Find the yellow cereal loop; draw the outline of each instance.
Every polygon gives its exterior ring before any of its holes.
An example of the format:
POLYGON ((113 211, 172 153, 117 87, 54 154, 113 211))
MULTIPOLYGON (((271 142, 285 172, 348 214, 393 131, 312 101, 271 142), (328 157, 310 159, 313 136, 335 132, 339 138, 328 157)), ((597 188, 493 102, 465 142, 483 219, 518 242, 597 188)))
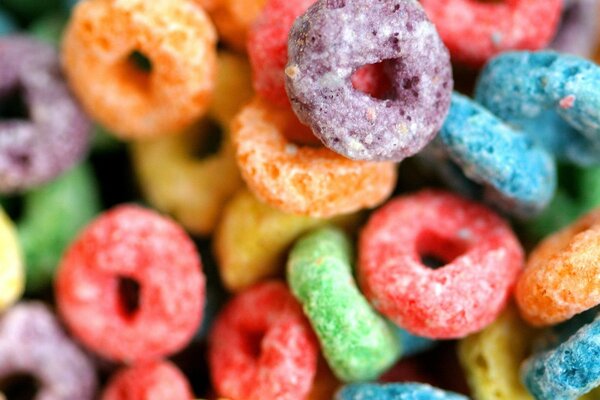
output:
POLYGON ((3 251, 0 251, 0 311, 4 310, 17 300, 23 292, 25 280, 24 277, 24 269, 22 255, 15 228, 13 224, 4 211, 0 209, 0 247, 3 251))
POLYGON ((522 362, 530 354, 532 341, 536 332, 521 320, 515 308, 511 304, 494 323, 482 331, 460 341, 458 351, 460 360, 465 370, 467 379, 473 394, 473 398, 477 400, 533 400, 519 379, 519 370, 522 362))
POLYGON ((267 278, 275 276, 281 272, 284 265, 286 252, 295 240, 304 233, 314 228, 330 223, 344 226, 349 228, 357 224, 360 218, 360 214, 351 214, 330 219, 320 219, 287 214, 258 201, 248 190, 244 189, 237 193, 233 199, 226 206, 221 220, 216 230, 213 244, 222 279, 226 288, 232 291, 236 292, 267 278))
POLYGON ((132 144, 133 163, 143 193, 151 205, 160 210, 170 214, 194 234, 205 235, 212 233, 225 203, 240 187, 242 183, 234 157, 234 151, 229 134, 229 122, 241 107, 252 95, 249 63, 240 56, 224 52, 218 56, 218 76, 215 93, 207 116, 193 128, 181 135, 171 135, 149 140, 137 141, 132 144), (211 147, 218 147, 216 153, 211 154, 211 147), (218 144, 218 133, 215 129, 222 133, 218 144))

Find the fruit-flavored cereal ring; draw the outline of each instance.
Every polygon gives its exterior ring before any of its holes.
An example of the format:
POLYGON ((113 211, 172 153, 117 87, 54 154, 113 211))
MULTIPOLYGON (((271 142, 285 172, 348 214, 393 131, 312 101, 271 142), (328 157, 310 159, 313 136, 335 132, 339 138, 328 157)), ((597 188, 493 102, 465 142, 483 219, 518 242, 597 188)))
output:
POLYGON ((142 191, 153 206, 162 211, 170 214, 192 233, 200 235, 206 235, 212 233, 222 211, 224 203, 235 193, 242 184, 235 158, 233 146, 229 133, 229 125, 233 116, 252 95, 249 67, 242 57, 223 52, 219 55, 218 68, 219 72, 213 100, 207 117, 193 128, 183 134, 137 141, 132 144, 134 167, 139 178, 142 191), (203 157, 198 156, 204 148, 210 150, 211 142, 218 133, 214 130, 222 132, 218 150, 203 157))
POLYGON ((0 312, 6 309, 20 297, 24 289, 25 281, 25 275, 22 252, 14 225, 2 209, 0 209, 0 242, 2 251, 0 253, 0 312))
MULTIPOLYGON (((219 34, 219 38, 234 49, 242 52, 246 51, 248 31, 260 14, 267 0, 216 0, 215 4, 209 8, 210 15, 214 22, 219 34)), ((201 0, 202 3, 208 0, 201 0)))
POLYGON ((523 262, 523 250, 507 223, 487 208, 447 192, 425 190, 415 194, 397 198, 373 214, 361 234, 359 249, 359 279, 366 296, 377 309, 401 327, 414 334, 432 338, 458 338, 477 331, 492 323, 506 304, 523 262), (442 269, 430 269, 423 261, 430 257, 447 263, 442 269))
POLYGON ((556 172, 554 159, 544 148, 535 144, 529 137, 511 128, 482 107, 464 96, 454 93, 449 114, 441 129, 436 142, 440 150, 460 166, 467 177, 484 186, 484 199, 506 212, 518 216, 527 217, 539 213, 551 200, 556 188, 556 172))
POLYGON ((310 233, 297 241, 290 253, 287 266, 287 277, 292 292, 300 302, 319 339, 323 353, 333 371, 340 380, 351 382, 375 379, 398 360, 402 349, 394 330, 385 319, 375 312, 360 292, 354 281, 351 264, 353 256, 350 241, 342 232, 329 228, 323 228, 310 233))
POLYGON ((275 108, 257 98, 242 110, 232 125, 233 138, 238 162, 243 177, 249 188, 262 200, 286 212, 317 217, 328 217, 352 212, 376 206, 385 200, 392 192, 396 179, 395 164, 388 162, 366 162, 349 160, 323 147, 319 148, 295 145, 286 139, 284 132, 290 130, 303 129, 291 111, 275 108))
POLYGON ((304 399, 310 391, 317 367, 318 346, 308 323, 304 317, 301 308, 284 284, 273 281, 257 285, 238 295, 225 307, 213 325, 209 340, 209 362, 213 384, 218 394, 235 399, 253 400, 266 399, 280 399, 285 400, 304 399))
POLYGON ((334 400, 360 400, 364 399, 375 400, 463 400, 468 400, 467 397, 454 393, 445 391, 426 384, 414 383, 404 383, 382 384, 362 383, 360 384, 352 384, 344 386, 336 395, 334 400))
POLYGON ((140 400, 165 399, 190 400, 194 399, 190 386, 186 378, 180 370, 173 364, 167 361, 151 361, 153 362, 144 363, 125 368, 119 371, 112 377, 102 395, 101 400, 140 400))
POLYGON ((592 310, 588 313, 582 314, 567 322, 566 326, 561 328, 564 332, 557 335, 559 339, 564 339, 557 346, 533 355, 526 361, 521 370, 523 382, 533 397, 538 400, 576 399, 600 385, 600 364, 598 360, 600 356, 600 315, 599 310, 592 310))
POLYGON ((36 292, 51 285, 57 267, 64 251, 77 234, 101 209, 98 190, 92 170, 88 165, 83 164, 73 169, 54 181, 40 188, 27 193, 24 198, 22 216, 18 224, 18 231, 23 250, 26 268, 26 288, 28 292, 36 292), (68 218, 63 217, 68 214, 68 218))
MULTIPOLYGON (((4 384, 13 377, 29 375, 39 383, 34 399, 55 400, 91 400, 95 398, 96 374, 93 362, 84 352, 67 337, 58 321, 45 304, 37 302, 29 302, 16 305, 0 317, 0 379, 4 384)), ((11 384, 5 392, 9 399, 16 398, 10 396, 11 384)), ((15 391, 20 390, 15 381, 15 391)), ((31 391, 31 387, 23 389, 31 391)), ((4 397, 0 390, 0 398, 4 397)))
POLYGON ((369 0, 341 1, 319 0, 297 19, 290 33, 288 48, 289 59, 286 70, 286 87, 294 110, 302 122, 306 123, 328 148, 352 159, 380 161, 385 160, 399 161, 418 152, 433 138, 442 124, 449 107, 452 88, 452 79, 449 55, 433 25, 427 18, 418 2, 394 0, 375 2, 369 0), (392 89, 390 98, 376 99, 354 88, 351 78, 356 70, 366 65, 377 64, 384 61, 392 89))
POLYGON ((519 278, 515 292, 516 299, 522 315, 529 323, 540 326, 556 324, 595 306, 600 304, 600 265, 597 261, 600 257, 600 209, 596 209, 571 225, 547 238, 538 245, 530 255, 525 269, 519 278))
POLYGON ((545 146, 558 157, 577 164, 586 165, 600 162, 600 92, 594 89, 600 85, 600 67, 590 61, 574 56, 547 51, 539 52, 520 52, 504 53, 489 62, 480 76, 476 89, 476 100, 499 118, 529 135, 536 141, 545 146))
POLYGON ((0 114, 0 135, 11 140, 3 140, 0 144, 0 192, 24 191, 55 178, 83 158, 88 148, 91 130, 90 122, 70 93, 66 84, 61 75, 58 54, 51 46, 24 36, 0 37, 0 114))
POLYGON ((461 340, 458 349, 458 354, 474 398, 478 400, 509 400, 533 400, 520 380, 519 373, 519 366, 531 353, 535 330, 529 327, 521 320, 515 307, 509 305, 495 322, 480 332, 461 340))
POLYGON ((127 205, 110 210, 93 221, 79 236, 67 251, 58 270, 55 284, 57 305, 65 322, 79 340, 104 357, 121 361, 133 361, 153 359, 179 350, 186 344, 200 324, 204 299, 204 279, 199 258, 193 243, 183 230, 173 222, 153 212, 135 206, 127 205))
POLYGON ((218 262, 221 279, 228 290, 237 292, 266 278, 277 276, 284 268, 286 252, 297 238, 308 231, 328 223, 335 224, 350 228, 358 223, 359 218, 357 214, 345 215, 330 219, 320 219, 294 215, 284 213, 259 201, 248 191, 244 189, 239 191, 226 206, 214 236, 214 251, 218 262))
POLYGON ((124 138, 156 136, 180 131, 196 120, 207 108, 213 88, 216 69, 216 35, 212 24, 204 11, 190 0, 154 0, 150 2, 143 0, 89 0, 78 4, 72 15, 63 40, 63 63, 71 85, 85 107, 95 119, 111 131, 124 138))
POLYGON ((596 0, 565 0, 563 15, 562 21, 556 36, 549 47, 560 52, 564 52, 587 58, 591 58, 599 42, 598 37, 600 33, 600 8, 596 0))
POLYGON ((454 61, 476 67, 480 66, 495 55, 508 50, 526 49, 533 50, 543 48, 552 40, 559 24, 562 6, 562 0, 507 0, 496 2, 483 2, 476 0, 420 0, 428 15, 436 26, 454 61))

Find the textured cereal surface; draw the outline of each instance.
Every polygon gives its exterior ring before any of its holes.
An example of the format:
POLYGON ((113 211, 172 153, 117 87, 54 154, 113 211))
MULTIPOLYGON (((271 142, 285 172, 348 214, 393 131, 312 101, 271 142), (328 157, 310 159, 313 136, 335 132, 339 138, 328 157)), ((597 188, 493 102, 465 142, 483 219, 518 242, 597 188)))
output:
POLYGON ((536 325, 552 325, 569 319, 573 316, 600 304, 600 225, 600 210, 596 209, 566 228, 550 236, 538 245, 530 255, 525 269, 521 275, 516 286, 515 295, 522 316, 530 323, 536 325))
POLYGON ((450 51, 453 61, 466 64, 475 67, 480 67, 489 59, 495 55, 511 50, 534 50, 544 48, 552 39, 559 26, 562 0, 517 0, 493 2, 486 2, 474 0, 420 0, 428 15, 436 26, 444 42, 450 51))
POLYGON ((448 192, 426 190, 396 198, 373 214, 360 236, 358 274, 362 290, 375 308, 410 333, 431 338, 459 338, 480 330, 494 321, 504 308, 523 264, 523 250, 507 223, 486 207, 448 192), (447 263, 442 268, 432 269, 423 264, 420 257, 432 254, 447 263))
POLYGON ((72 342, 64 332, 59 322, 46 305, 40 302, 24 302, 14 306, 0 318, 0 379, 18 373, 28 373, 37 378, 41 385, 35 399, 54 400, 93 400, 97 386, 95 366, 91 358, 72 342))
POLYGON ((393 329, 383 317, 377 314, 362 295, 353 279, 352 262, 353 256, 350 241, 341 231, 330 228, 322 228, 308 234, 295 243, 289 257, 287 267, 288 282, 293 293, 300 302, 318 337, 325 357, 335 374, 343 381, 359 381, 376 379, 399 358, 402 348, 393 329))
POLYGON ((365 383, 361 384, 353 384, 343 387, 336 395, 334 400, 425 400, 467 400, 467 397, 450 392, 445 391, 426 384, 414 383, 392 384, 378 384, 365 383))
POLYGON ((351 214, 329 219, 321 219, 287 214, 263 203, 258 200, 248 191, 244 189, 239 191, 225 207, 222 217, 216 230, 213 243, 221 278, 225 286, 231 291, 239 291, 264 279, 280 275, 283 270, 287 251, 297 238, 312 229, 329 223, 349 228, 358 224, 360 219, 359 214, 351 214))
POLYGON ((600 84, 600 68, 591 61, 574 56, 547 51, 538 52, 515 52, 505 53, 490 61, 480 75, 475 94, 475 100, 503 120, 518 129, 525 132, 535 141, 546 147, 560 159, 584 166, 600 163, 600 93, 596 89, 600 84))
POLYGON ((62 61, 71 86, 89 114, 109 130, 124 138, 157 136, 177 132, 187 127, 206 111, 213 90, 216 70, 216 32, 207 14, 191 0, 108 0, 90 0, 79 3, 75 8, 65 33, 62 45, 62 61), (150 61, 153 69, 148 73, 137 69, 128 59, 133 51, 142 52, 150 61))
POLYGON ((466 97, 456 93, 453 96, 449 114, 438 136, 437 143, 444 153, 461 167, 466 176, 485 187, 484 199, 509 214, 524 217, 530 217, 540 212, 551 200, 557 185, 555 162, 553 158, 541 145, 537 145, 529 137, 505 124, 491 113, 466 97))
POLYGON ((133 142, 132 151, 135 170, 146 199, 156 208, 171 215, 192 233, 203 235, 211 234, 215 227, 226 202, 243 185, 237 166, 229 130, 230 123, 234 115, 252 95, 248 63, 241 57, 232 53, 221 52, 218 59, 218 72, 215 92, 207 116, 192 128, 182 134, 137 141, 133 142), (211 135, 209 121, 217 122, 223 133, 222 142, 217 153, 201 158, 193 154, 194 142, 201 142, 206 136, 211 135))
POLYGON ((190 400, 195 399, 186 377, 183 374, 175 365, 168 361, 155 361, 136 365, 129 367, 125 367, 120 370, 112 377, 102 395, 101 400, 164 400, 168 399, 179 400, 190 400))
POLYGON ((234 399, 255 400, 273 399, 290 400, 306 398, 311 388, 317 369, 318 345, 308 322, 304 317, 300 306, 283 283, 274 280, 256 285, 234 297, 221 313, 212 328, 209 340, 209 361, 212 379, 217 394, 234 399))
POLYGON ((294 110, 302 122, 308 125, 327 147, 351 159, 380 161, 387 160, 399 161, 418 152, 435 136, 448 111, 453 83, 449 55, 435 29, 416 0, 387 0, 374 2, 370 0, 338 1, 319 0, 297 19, 290 33, 288 47, 288 62, 286 70, 286 87, 294 110), (354 72, 365 65, 376 64, 386 60, 386 71, 394 91, 388 99, 377 99, 355 89, 351 78, 354 72))
POLYGON ((515 307, 509 306, 498 318, 495 322, 481 331, 461 340, 458 350, 459 357, 475 400, 534 400, 521 382, 519 375, 519 369, 522 363, 531 353, 535 331, 521 320, 515 307))
POLYGON ((8 308, 22 295, 25 284, 25 267, 21 247, 14 224, 1 208, 0 211, 0 243, 1 247, 0 256, 0 312, 8 308))
POLYGON ((53 179, 81 160, 86 154, 91 134, 91 123, 70 92, 62 76, 58 54, 52 46, 24 36, 0 36, 0 99, 20 92, 26 108, 27 117, 0 120, 0 193, 20 192, 28 190, 53 179))
POLYGON ((205 297, 205 281, 199 257, 193 242, 181 228, 171 220, 161 216, 152 211, 130 205, 124 205, 105 212, 90 224, 71 245, 62 259, 55 282, 55 290, 58 308, 63 319, 74 335, 89 348, 109 359, 124 361, 144 361, 176 352, 187 344, 199 326, 202 316, 205 297), (128 313, 118 289, 119 278, 130 278, 140 285, 138 306, 134 313, 128 313))
POLYGON ((372 208, 382 203, 391 193, 396 182, 395 164, 388 162, 368 162, 351 160, 322 147, 299 146, 288 141, 283 133, 288 129, 300 129, 294 115, 289 111, 276 108, 257 98, 242 110, 233 123, 232 130, 238 163, 243 177, 251 191, 259 198, 267 203, 288 213, 307 215, 314 217, 327 217, 354 212, 366 208, 372 208))

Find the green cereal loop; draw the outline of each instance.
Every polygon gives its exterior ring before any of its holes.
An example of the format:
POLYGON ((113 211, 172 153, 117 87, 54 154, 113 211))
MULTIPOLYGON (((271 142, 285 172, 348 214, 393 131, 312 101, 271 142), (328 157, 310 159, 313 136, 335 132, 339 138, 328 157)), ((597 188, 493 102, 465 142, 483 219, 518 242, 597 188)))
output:
POLYGON ((348 238, 339 230, 332 228, 321 228, 306 235, 295 244, 288 259, 288 281, 293 293, 300 302, 318 337, 325 357, 336 376, 346 382, 369 380, 375 379, 395 362, 401 354, 400 342, 387 322, 373 310, 356 285, 352 272, 352 250, 348 238))
POLYGON ((63 251, 82 227, 86 225, 100 210, 99 195, 94 176, 88 165, 80 165, 48 184, 27 194, 24 200, 23 216, 18 225, 18 231, 24 254, 26 269, 26 292, 34 292, 44 288, 51 284, 56 269, 63 251))

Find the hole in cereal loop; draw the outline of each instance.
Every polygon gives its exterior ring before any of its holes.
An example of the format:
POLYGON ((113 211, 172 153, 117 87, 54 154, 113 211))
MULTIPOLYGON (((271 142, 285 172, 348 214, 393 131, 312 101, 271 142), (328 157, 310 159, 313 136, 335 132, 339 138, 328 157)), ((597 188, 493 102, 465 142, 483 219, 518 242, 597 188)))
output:
POLYGON ((127 277, 120 277, 118 281, 118 287, 119 303, 125 318, 131 319, 135 316, 140 307, 140 292, 141 288, 139 283, 135 280, 127 277))
POLYGON ((27 105, 25 98, 26 94, 24 89, 21 85, 17 85, 13 90, 9 92, 7 96, 0 98, 0 120, 25 120, 29 119, 29 108, 27 105))
POLYGON ((362 92, 378 100, 383 100, 392 98, 394 94, 392 85, 388 75, 386 74, 385 67, 386 60, 378 63, 366 65, 358 69, 351 77, 353 87, 357 90, 362 92))
POLYGON ((152 61, 143 53, 137 50, 133 50, 128 57, 128 62, 135 68, 141 72, 147 73, 151 73, 153 69, 152 61))
POLYGON ((443 236, 436 232, 428 230, 425 230, 418 235, 416 242, 417 253, 420 257, 420 261, 426 266, 431 269, 439 269, 450 263, 467 251, 467 244, 464 242, 455 238, 450 238, 443 236))
POLYGON ((193 131, 189 138, 189 150, 192 156, 198 160, 208 158, 218 153, 224 141, 224 134, 223 127, 216 121, 212 119, 206 119, 200 123, 197 129, 193 129, 193 131))
POLYGON ((33 400, 36 398, 41 385, 38 379, 33 375, 26 373, 16 373, 7 376, 0 379, 0 398, 6 398, 6 400, 33 400), (2 397, 3 394, 6 397, 2 397))

